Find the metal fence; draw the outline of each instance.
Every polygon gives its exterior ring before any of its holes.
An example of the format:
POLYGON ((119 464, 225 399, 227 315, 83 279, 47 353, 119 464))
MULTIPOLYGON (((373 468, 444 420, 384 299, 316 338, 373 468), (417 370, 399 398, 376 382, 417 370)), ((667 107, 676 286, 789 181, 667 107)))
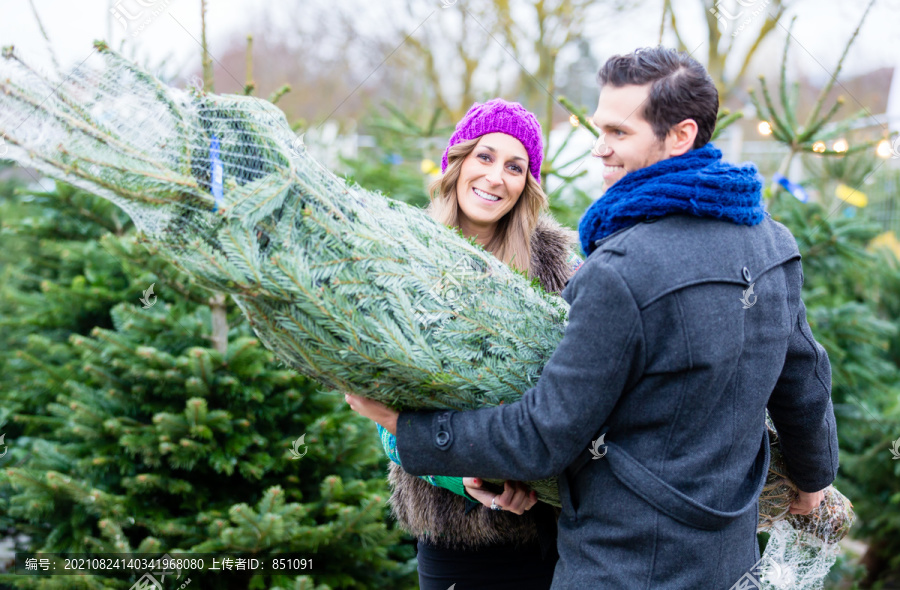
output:
POLYGON ((868 214, 875 221, 882 225, 884 231, 893 231, 896 237, 900 238, 900 167, 894 165, 896 161, 889 161, 873 173, 873 183, 866 188, 869 199, 868 214))

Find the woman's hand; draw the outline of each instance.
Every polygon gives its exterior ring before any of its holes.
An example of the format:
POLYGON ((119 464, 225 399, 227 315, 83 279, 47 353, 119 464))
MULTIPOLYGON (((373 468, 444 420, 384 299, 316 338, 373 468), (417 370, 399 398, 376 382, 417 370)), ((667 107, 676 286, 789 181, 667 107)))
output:
POLYGON ((798 497, 791 503, 789 511, 792 514, 797 514, 804 515, 808 514, 820 506, 825 497, 824 490, 812 493, 809 493, 798 490, 798 497))
POLYGON ((396 430, 399 413, 389 408, 385 405, 379 402, 366 398, 345 393, 345 400, 350 405, 351 409, 361 415, 374 421, 379 424, 392 434, 396 436, 396 430))
POLYGON ((463 483, 466 489, 467 493, 487 507, 491 507, 492 501, 502 509, 520 515, 534 506, 537 502, 537 494, 522 482, 507 480, 504 484, 504 493, 498 494, 480 489, 484 480, 477 478, 463 478, 463 483))

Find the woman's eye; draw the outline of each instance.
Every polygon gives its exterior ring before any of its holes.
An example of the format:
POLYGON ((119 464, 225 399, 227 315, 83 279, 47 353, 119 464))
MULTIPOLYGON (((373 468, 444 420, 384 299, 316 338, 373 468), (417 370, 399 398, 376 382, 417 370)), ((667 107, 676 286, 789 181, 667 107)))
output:
POLYGON ((517 165, 514 164, 509 166, 510 169, 517 173, 521 173, 523 171, 521 167, 517 165))
POLYGON ((483 161, 487 162, 491 161, 489 154, 483 153, 477 156, 478 158, 483 160, 483 161))

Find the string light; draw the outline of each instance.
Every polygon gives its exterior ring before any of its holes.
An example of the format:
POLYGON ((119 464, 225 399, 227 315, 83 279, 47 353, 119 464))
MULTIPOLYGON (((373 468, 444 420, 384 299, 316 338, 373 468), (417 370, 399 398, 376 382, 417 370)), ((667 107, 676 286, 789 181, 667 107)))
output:
POLYGON ((826 145, 824 142, 820 141, 816 141, 812 146, 812 150, 817 153, 822 153, 826 151, 826 145))
POLYGON ((892 148, 891 144, 887 139, 883 139, 877 144, 876 151, 877 156, 884 159, 890 158, 892 155, 892 148))
POLYGON ((579 126, 579 122, 578 117, 574 114, 572 114, 569 119, 570 124, 574 127, 578 127, 579 126))
POLYGON ((758 132, 762 135, 767 136, 772 134, 772 129, 770 123, 767 121, 761 121, 758 125, 758 132))
POLYGON ((836 152, 842 153, 847 151, 849 146, 847 141, 843 138, 835 141, 832 149, 836 152))

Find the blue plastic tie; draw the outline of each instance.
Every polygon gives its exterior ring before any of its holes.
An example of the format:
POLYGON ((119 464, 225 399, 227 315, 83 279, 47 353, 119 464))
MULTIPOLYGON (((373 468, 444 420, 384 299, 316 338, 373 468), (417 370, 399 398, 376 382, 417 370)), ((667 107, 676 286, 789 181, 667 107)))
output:
POLYGON ((213 212, 216 212, 223 202, 223 185, 224 167, 220 157, 220 143, 217 137, 213 134, 210 149, 210 166, 211 188, 215 200, 213 212))
POLYGON ((775 173, 773 176, 773 180, 782 186, 796 198, 805 203, 809 201, 809 196, 805 189, 798 184, 791 181, 779 173, 775 173))

